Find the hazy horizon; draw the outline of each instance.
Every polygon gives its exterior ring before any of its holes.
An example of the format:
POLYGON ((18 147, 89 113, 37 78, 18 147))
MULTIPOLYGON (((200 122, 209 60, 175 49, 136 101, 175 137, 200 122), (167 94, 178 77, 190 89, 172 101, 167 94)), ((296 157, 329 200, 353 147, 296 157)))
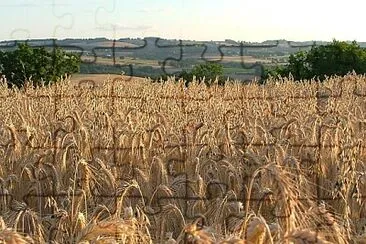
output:
MULTIPOLYGON (((92 39, 105 38, 111 41, 116 40, 117 41, 121 39, 123 42, 123 39, 139 39, 143 40, 145 38, 159 38, 165 40, 178 40, 186 41, 207 42, 223 42, 226 40, 235 41, 239 43, 242 41, 245 42, 245 40, 234 40, 230 38, 225 38, 218 40, 196 40, 185 38, 180 39, 174 38, 167 38, 159 36, 155 36, 135 37, 131 37, 125 36, 117 37, 114 39, 103 36, 84 37, 80 37, 74 36, 76 37, 65 37, 59 38, 47 37, 22 39, 18 38, 19 39, 9 39, 5 40, 0 38, 0 42, 24 41, 48 40, 54 39, 60 41, 70 39, 80 40, 85 39, 92 39)), ((249 42, 256 43, 260 43, 268 41, 277 41, 284 40, 288 42, 330 42, 333 40, 297 40, 297 41, 282 39, 266 39, 268 40, 254 41, 246 41, 249 42)), ((351 42, 354 40, 342 40, 341 41, 351 42)))
POLYGON ((205 41, 221 41, 227 39, 242 41, 258 42, 283 39, 291 41, 329 41, 336 40, 366 42, 366 33, 360 31, 363 18, 362 10, 366 3, 359 0, 350 0, 345 3, 336 2, 332 3, 310 0, 294 4, 288 0, 269 1, 263 0, 254 1, 240 0, 234 0, 227 2, 216 0, 202 0, 198 2, 191 0, 180 0, 173 2, 165 0, 146 1, 146 0, 122 3, 115 0, 103 1, 99 0, 91 1, 81 0, 77 2, 70 0, 3 0, 0 6, 0 13, 3 19, 0 23, 0 40, 38 39, 51 38, 61 39, 70 38, 84 38, 105 37, 109 39, 129 38, 141 38, 154 36, 166 39, 175 39, 205 41))

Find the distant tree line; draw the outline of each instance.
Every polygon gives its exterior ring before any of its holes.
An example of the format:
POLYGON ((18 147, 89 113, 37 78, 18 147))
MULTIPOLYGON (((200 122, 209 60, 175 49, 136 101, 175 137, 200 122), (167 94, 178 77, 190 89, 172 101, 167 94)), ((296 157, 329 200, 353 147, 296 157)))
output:
MULTIPOLYGON (((77 73, 81 70, 85 73, 119 73, 123 72, 129 75, 129 68, 126 66, 116 66, 96 64, 81 64, 81 59, 79 55, 65 52, 62 48, 55 47, 50 50, 40 47, 35 48, 25 44, 19 44, 16 50, 5 52, 0 50, 0 75, 5 76, 9 85, 14 85, 20 87, 27 81, 32 80, 34 85, 45 84, 49 84, 58 80, 67 74, 77 73)), ((315 78, 322 81, 327 77, 334 75, 345 75, 350 72, 354 71, 359 74, 366 74, 366 50, 360 47, 355 41, 350 43, 334 40, 330 44, 318 46, 314 46, 308 51, 300 51, 289 56, 288 65, 274 67, 256 71, 262 74, 262 78, 261 82, 265 83, 269 77, 285 77, 291 74, 295 80, 307 80, 315 78)), ((199 82, 204 82, 209 85, 216 81, 220 84, 225 84, 225 79, 223 73, 223 65, 216 62, 197 63, 192 69, 176 73, 176 79, 184 79, 187 86, 194 78, 199 82)), ((160 78, 167 81, 168 75, 162 74, 162 70, 147 66, 140 67, 134 66, 132 75, 151 77, 154 79, 160 78)))

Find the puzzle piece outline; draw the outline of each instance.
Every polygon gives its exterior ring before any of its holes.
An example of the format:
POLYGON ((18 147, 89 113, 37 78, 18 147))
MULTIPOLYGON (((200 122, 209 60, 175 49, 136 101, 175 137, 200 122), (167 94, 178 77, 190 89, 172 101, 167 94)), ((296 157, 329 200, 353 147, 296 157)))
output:
MULTIPOLYGON (((255 63, 248 66, 245 62, 243 56, 243 50, 246 48, 266 48, 277 47, 279 43, 277 40, 277 45, 262 45, 256 46, 244 45, 242 41, 239 46, 232 46, 220 45, 217 47, 221 57, 217 60, 210 60, 205 57, 208 47, 206 44, 183 44, 183 40, 179 40, 179 43, 175 45, 168 45, 164 46, 157 43, 162 39, 158 38, 154 41, 157 48, 179 48, 179 58, 171 56, 164 59, 162 66, 162 70, 166 75, 170 74, 166 71, 167 61, 175 61, 177 62, 182 61, 184 53, 184 47, 190 47, 199 45, 203 47, 203 50, 200 56, 203 61, 210 62, 222 62, 225 56, 224 52, 221 50, 224 48, 240 48, 241 63, 242 69, 249 69, 259 67, 263 70, 263 63, 255 63)), ((163 210, 163 206, 159 204, 161 201, 169 199, 178 200, 184 200, 188 201, 195 200, 211 200, 211 193, 209 189, 208 194, 209 197, 205 198, 188 197, 188 186, 190 182, 187 174, 183 173, 182 174, 185 178, 186 196, 174 197, 160 197, 158 200, 159 211, 155 212, 149 215, 161 214, 163 210)), ((114 38, 111 49, 113 56, 113 65, 116 65, 115 54, 116 51, 121 50, 142 49, 146 47, 147 43, 146 39, 143 39, 144 45, 137 47, 115 47, 116 40, 114 38)), ((43 47, 55 47, 56 46, 64 48, 68 48, 73 47, 82 51, 81 56, 85 50, 81 47, 70 45, 56 45, 54 41, 54 45, 46 45, 43 47)), ((106 47, 99 46, 101 47, 93 47, 92 52, 95 59, 92 63, 97 61, 98 56, 96 55, 96 51, 100 49, 106 49, 106 47)), ((288 45, 293 48, 303 48, 310 47, 313 45, 293 45, 292 42, 288 41, 288 45)), ((38 195, 26 194, 28 195, 23 196, 23 201, 26 202, 29 197, 41 197, 38 195)), ((185 211, 184 216, 191 220, 201 216, 189 216, 185 211)), ((131 73, 130 77, 133 77, 133 64, 126 64, 130 69, 131 73)), ((58 29, 59 28, 69 28, 59 25, 55 26, 54 36, 58 29)), ((55 16, 61 19, 69 15, 67 12, 66 14, 55 16)), ((134 198, 145 198, 145 196, 128 196, 134 198)), ((228 202, 241 200, 239 199, 228 199, 228 202)), ((289 216, 274 216, 278 218, 288 218, 289 216)), ((107 10, 103 7, 99 7, 96 12, 96 13, 102 9, 107 10)), ((97 88, 94 81, 92 89, 97 88)), ((80 81, 78 85, 82 86, 82 82, 87 83, 84 81, 80 81)), ((222 184, 228 187, 227 183, 216 183, 218 184, 222 184)), ((14 45, 13 47, 17 45, 17 41, 14 41, 14 45)), ((115 194, 106 197, 116 197, 115 194)), ((48 177, 44 178, 39 180, 47 180, 48 177)), ((114 4, 112 9, 112 13, 115 8, 114 4)), ((249 201, 255 201, 255 199, 249 199, 249 201)), ((70 28, 72 28, 73 20, 70 28)), ((11 194, 10 198, 14 198, 11 194)), ((55 5, 55 0, 52 1, 55 5)), ((112 2, 116 4, 115 0, 112 2)), ((108 9, 107 12, 111 12, 108 9)))
POLYGON ((71 19, 70 25, 69 26, 65 26, 59 25, 59 24, 55 26, 53 31, 53 35, 55 38, 59 28, 60 29, 71 30, 73 27, 75 22, 74 17, 72 13, 64 13, 60 15, 56 13, 56 7, 58 6, 56 2, 56 0, 52 0, 51 7, 52 5, 52 12, 53 16, 57 18, 58 19, 62 19, 66 17, 70 17, 71 19))
MULTIPOLYGON (((99 6, 95 11, 94 22, 96 26, 96 28, 103 28, 103 25, 100 26, 102 27, 98 27, 99 23, 98 20, 98 16, 97 18, 99 11, 103 10, 108 13, 113 13, 115 11, 117 3, 116 4, 116 0, 112 0, 113 3, 112 6, 111 10, 109 10, 104 6, 106 5, 99 6)), ((111 26, 113 26, 112 24, 111 26)))

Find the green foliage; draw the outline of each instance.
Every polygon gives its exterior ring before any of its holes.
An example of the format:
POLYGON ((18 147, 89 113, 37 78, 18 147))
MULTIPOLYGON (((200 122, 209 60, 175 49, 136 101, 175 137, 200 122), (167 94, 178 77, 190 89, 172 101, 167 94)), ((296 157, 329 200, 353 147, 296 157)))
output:
POLYGON ((223 72, 223 66, 220 64, 213 62, 207 62, 203 64, 199 64, 193 67, 193 69, 189 72, 184 70, 179 74, 179 78, 183 78, 186 82, 186 85, 192 81, 194 76, 200 82, 204 81, 206 85, 210 85, 211 84, 217 79, 218 79, 219 84, 223 84, 224 82, 222 78, 223 72))
POLYGON ((261 73, 261 78, 260 82, 261 84, 265 83, 266 80, 270 77, 278 78, 276 77, 279 76, 284 76, 284 67, 277 66, 275 67, 270 67, 264 68, 262 75, 261 73))
MULTIPOLYGON (((222 85, 226 83, 223 77, 224 69, 222 65, 214 62, 207 62, 207 63, 195 65, 191 71, 184 70, 178 73, 175 77, 176 81, 180 79, 182 79, 185 81, 185 85, 188 86, 188 84, 192 82, 194 77, 199 83, 203 81, 204 81, 206 85, 210 85, 217 80, 218 80, 218 84, 222 85)), ((165 81, 169 79, 167 75, 162 75, 164 76, 160 76, 161 80, 165 81)))
POLYGON ((72 54, 68 54, 59 47, 55 47, 52 52, 48 52, 44 47, 38 48, 33 48, 26 44, 19 44, 17 50, 10 52, 6 52, 0 51, 0 73, 6 77, 9 85, 14 85, 21 87, 27 81, 31 79, 34 85, 39 85, 42 83, 46 84, 56 81, 65 75, 79 72, 81 60, 79 56, 72 54))
POLYGON ((192 72, 189 72, 185 70, 183 70, 183 71, 179 73, 178 78, 183 79, 185 82, 186 86, 193 80, 193 76, 192 72))
POLYGON ((323 81, 327 76, 338 75, 342 76, 354 70, 357 74, 362 74, 366 73, 366 50, 362 49, 355 41, 351 43, 344 42, 333 40, 332 44, 317 46, 313 46, 310 51, 307 52, 301 51, 294 54, 290 55, 288 65, 281 67, 277 67, 271 70, 266 70, 262 76, 262 79, 266 79, 270 76, 287 76, 291 73, 295 80, 299 80, 316 78, 323 81))
POLYGON ((220 64, 212 62, 206 62, 208 63, 196 65, 191 72, 194 77, 195 75, 197 79, 201 79, 205 78, 208 83, 210 80, 213 81, 223 75, 223 68, 220 64))

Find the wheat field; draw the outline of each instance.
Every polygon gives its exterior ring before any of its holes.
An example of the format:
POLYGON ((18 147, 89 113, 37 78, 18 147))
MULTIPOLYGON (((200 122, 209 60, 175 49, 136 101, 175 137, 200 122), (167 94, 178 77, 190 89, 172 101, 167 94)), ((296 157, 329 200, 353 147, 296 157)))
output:
POLYGON ((290 79, 271 80, 267 85, 232 83, 222 86, 207 86, 194 82, 187 88, 180 82, 153 83, 150 79, 140 80, 107 79, 97 86, 87 83, 76 85, 67 79, 55 85, 37 88, 29 85, 20 90, 7 88, 6 81, 1 80, 0 95, 0 243, 276 243, 366 243, 366 77, 354 74, 343 77, 335 77, 322 82, 295 82, 290 79))

